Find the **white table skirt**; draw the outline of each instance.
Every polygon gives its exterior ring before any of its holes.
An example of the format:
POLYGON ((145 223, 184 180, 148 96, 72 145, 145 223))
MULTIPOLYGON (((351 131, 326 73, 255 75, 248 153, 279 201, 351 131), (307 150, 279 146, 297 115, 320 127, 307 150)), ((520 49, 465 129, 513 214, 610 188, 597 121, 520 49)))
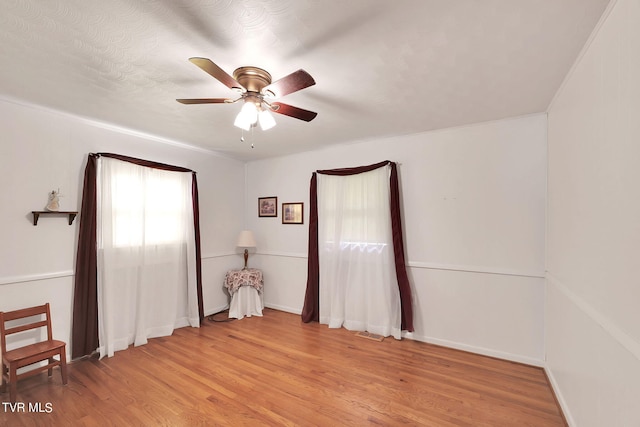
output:
POLYGON ((262 296, 253 286, 241 286, 233 295, 231 301, 229 311, 229 318, 243 319, 243 317, 262 316, 263 304, 262 296))

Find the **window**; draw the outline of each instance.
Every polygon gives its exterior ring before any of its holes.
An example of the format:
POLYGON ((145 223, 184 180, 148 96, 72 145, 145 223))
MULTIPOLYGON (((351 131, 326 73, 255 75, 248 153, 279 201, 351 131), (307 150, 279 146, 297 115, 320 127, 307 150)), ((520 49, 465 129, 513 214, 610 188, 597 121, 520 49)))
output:
POLYGON ((386 168, 380 172, 343 176, 322 176, 322 186, 319 192, 319 203, 322 213, 322 222, 325 249, 335 247, 337 241, 341 250, 381 251, 387 246, 388 236, 387 237, 389 219, 388 176, 385 177, 386 168))
POLYGON ((346 176, 328 175, 319 175, 317 192, 319 257, 319 321, 334 328, 343 327, 352 330, 366 331, 385 336, 392 335, 399 340, 401 331, 401 305, 393 254, 391 214, 389 206, 390 194, 389 166, 385 166, 371 171, 346 176))
POLYGON ((184 190, 181 180, 177 177, 175 172, 156 171, 152 170, 147 176, 118 173, 111 176, 113 220, 113 247, 141 246, 144 238, 144 244, 163 244, 176 243, 184 240, 182 219, 185 213, 184 190))
POLYGON ((101 356, 110 356, 131 344, 144 345, 150 337, 170 335, 175 328, 189 325, 197 326, 199 322, 194 211, 192 196, 193 173, 162 170, 112 158, 101 158, 98 162, 96 224, 97 248, 97 286, 99 351, 101 356))

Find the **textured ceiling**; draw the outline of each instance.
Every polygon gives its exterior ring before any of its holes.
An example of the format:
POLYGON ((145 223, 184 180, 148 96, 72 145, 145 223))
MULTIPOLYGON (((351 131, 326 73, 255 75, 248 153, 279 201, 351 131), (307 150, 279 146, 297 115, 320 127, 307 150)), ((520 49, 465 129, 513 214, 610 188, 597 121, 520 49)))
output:
POLYGON ((610 0, 233 0, 111 0, 107 2, 94 0, 1 0, 0 5, 0 97, 19 100, 219 152, 245 160, 316 149, 326 145, 412 133, 544 111, 548 105, 610 0), (276 80, 302 67, 316 79, 317 85, 282 98, 285 103, 318 112, 318 118, 308 123, 277 114, 275 129, 245 133, 245 143, 240 142, 241 131, 231 124, 241 104, 181 105, 175 98, 234 97, 235 93, 188 61, 195 56, 209 58, 230 74, 239 66, 255 66, 267 69, 276 80))

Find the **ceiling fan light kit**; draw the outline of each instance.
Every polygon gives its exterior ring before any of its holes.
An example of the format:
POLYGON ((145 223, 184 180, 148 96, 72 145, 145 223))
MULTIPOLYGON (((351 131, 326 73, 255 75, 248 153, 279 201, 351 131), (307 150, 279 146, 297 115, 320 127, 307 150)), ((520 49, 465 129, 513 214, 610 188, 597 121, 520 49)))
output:
POLYGON ((234 122, 235 126, 247 131, 254 125, 255 125, 258 119, 258 108, 255 102, 245 100, 245 102, 237 116, 234 122))
POLYGON ((177 101, 184 104, 233 103, 242 100, 244 104, 234 121, 235 126, 247 131, 259 124, 264 131, 276 126, 276 122, 271 112, 285 115, 308 122, 316 117, 318 113, 278 102, 270 102, 271 99, 284 96, 306 88, 315 84, 314 79, 305 71, 301 69, 273 82, 270 74, 261 68, 248 66, 237 68, 233 73, 233 77, 207 58, 189 58, 190 61, 232 90, 238 90, 242 93, 238 99, 216 98, 184 99, 177 99, 177 101))
POLYGON ((267 130, 270 129, 276 125, 276 122, 272 114, 267 110, 263 110, 259 113, 259 117, 258 117, 260 125, 263 130, 267 130))

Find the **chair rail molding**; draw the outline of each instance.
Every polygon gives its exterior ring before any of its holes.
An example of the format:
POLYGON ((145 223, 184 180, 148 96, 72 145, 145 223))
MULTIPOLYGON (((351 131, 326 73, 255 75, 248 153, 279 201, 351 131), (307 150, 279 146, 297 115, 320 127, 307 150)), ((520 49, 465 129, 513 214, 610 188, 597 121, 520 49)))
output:
POLYGON ((41 273, 33 274, 16 276, 0 277, 0 285, 5 285, 17 283, 38 281, 54 279, 64 277, 70 277, 74 276, 74 270, 62 270, 64 271, 41 273))
POLYGON ((602 314, 587 302, 574 293, 556 277, 552 274, 547 272, 546 278, 549 284, 555 287, 563 294, 577 307, 582 311, 597 324, 601 327, 622 346, 630 352, 635 357, 640 361, 640 343, 636 341, 622 330, 612 321, 607 317, 602 314))

